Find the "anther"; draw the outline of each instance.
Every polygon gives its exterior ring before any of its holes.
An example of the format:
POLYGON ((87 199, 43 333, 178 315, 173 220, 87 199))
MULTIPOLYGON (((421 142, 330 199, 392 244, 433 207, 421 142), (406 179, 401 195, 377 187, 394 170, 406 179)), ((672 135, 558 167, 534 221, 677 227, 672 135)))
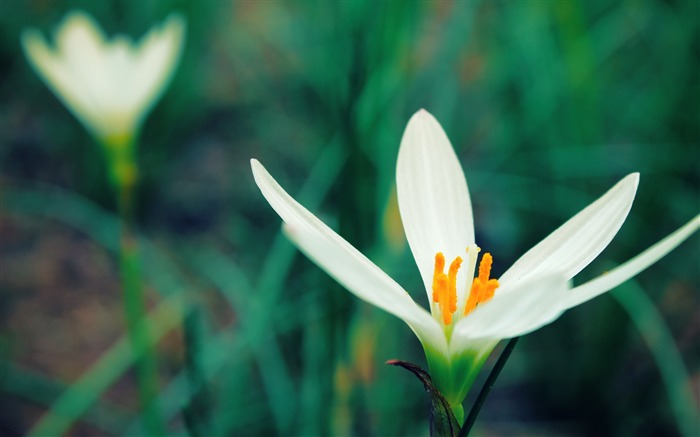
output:
POLYGON ((433 287, 433 302, 438 303, 440 300, 440 294, 442 287, 441 281, 444 274, 445 259, 442 252, 438 252, 435 256, 435 264, 432 289, 433 287))
POLYGON ((447 281, 448 289, 448 306, 450 314, 455 312, 457 308, 457 297, 456 284, 457 274, 462 262, 462 257, 456 257, 450 266, 448 273, 448 283, 447 281))
POLYGON ((468 314, 474 310, 479 304, 488 301, 493 297, 495 290, 499 285, 498 279, 490 279, 490 273, 493 261, 492 257, 489 253, 485 253, 479 265, 479 276, 474 279, 466 305, 464 315, 468 314))
POLYGON ((457 257, 452 261, 447 274, 444 273, 445 259, 442 252, 438 252, 435 257, 435 266, 432 289, 433 287, 432 301, 437 304, 445 325, 451 324, 453 315, 457 308, 457 298, 456 283, 458 271, 462 262, 462 257, 457 257))

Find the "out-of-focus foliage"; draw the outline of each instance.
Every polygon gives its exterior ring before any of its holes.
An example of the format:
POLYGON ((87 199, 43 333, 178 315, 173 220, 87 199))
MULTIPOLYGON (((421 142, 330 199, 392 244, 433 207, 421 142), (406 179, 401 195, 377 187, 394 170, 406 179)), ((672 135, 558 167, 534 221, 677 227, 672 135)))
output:
MULTIPOLYGON (((442 122, 462 161, 473 198, 478 244, 494 254, 496 276, 526 249, 630 172, 641 172, 640 188, 630 216, 612 245, 581 275, 583 280, 633 256, 694 216, 700 205, 700 3, 696 1, 571 1, 335 2, 7 1, 0 2, 0 159, 2 194, 0 257, 2 434, 23 435, 44 416, 44 425, 69 427, 74 435, 135 435, 141 430, 129 352, 117 342, 124 336, 116 258, 119 225, 101 150, 29 67, 20 50, 20 31, 31 26, 50 34, 67 12, 78 7, 94 15, 110 35, 121 31, 137 38, 173 11, 180 11, 189 22, 183 60, 168 90, 145 123, 138 150, 141 173, 138 214, 143 269, 159 340, 161 403, 172 435, 424 435, 427 429, 427 398, 414 378, 382 363, 392 357, 424 365, 420 346, 400 322, 356 301, 298 253, 279 233, 279 221, 253 184, 248 159, 257 157, 291 193, 422 299, 421 282, 402 235, 393 192, 396 152, 409 115, 424 106, 442 122)), ((698 241, 696 236, 630 284, 574 310, 550 326, 521 340, 477 421, 477 435, 676 435, 684 425, 674 406, 691 390, 697 400, 700 375, 698 241), (673 370, 662 379, 660 368, 673 370)))

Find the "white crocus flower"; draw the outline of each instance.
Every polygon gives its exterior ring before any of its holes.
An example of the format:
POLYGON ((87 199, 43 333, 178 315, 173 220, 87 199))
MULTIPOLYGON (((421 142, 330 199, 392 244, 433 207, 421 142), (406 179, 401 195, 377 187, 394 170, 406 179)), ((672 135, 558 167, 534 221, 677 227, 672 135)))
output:
POLYGON ((184 19, 178 15, 172 15, 160 26, 154 28, 136 44, 126 35, 116 35, 109 41, 98 24, 87 14, 75 11, 67 15, 55 34, 55 48, 50 47, 39 31, 30 28, 22 34, 22 46, 31 65, 53 91, 88 130, 102 142, 112 146, 130 142, 136 134, 144 118, 163 92, 171 77, 181 53, 185 28, 184 19))
POLYGON ((564 311, 607 291, 643 270, 682 242, 700 226, 700 216, 639 256, 602 276, 572 289, 569 281, 603 250, 618 231, 630 210, 637 189, 639 174, 633 173, 624 178, 601 197, 572 218, 524 255, 497 280, 489 278, 492 256, 485 253, 475 275, 479 249, 475 242, 472 210, 465 177, 452 146, 437 120, 424 109, 411 117, 402 139, 397 164, 397 184, 400 213, 409 244, 421 274, 432 312, 415 303, 405 290, 368 259, 287 194, 257 160, 251 160, 255 180, 267 200, 284 221, 286 234, 310 258, 356 296, 404 320, 415 333, 423 345, 434 384, 450 403, 458 419, 463 416, 462 402, 482 365, 499 340, 523 335, 552 322, 564 311))

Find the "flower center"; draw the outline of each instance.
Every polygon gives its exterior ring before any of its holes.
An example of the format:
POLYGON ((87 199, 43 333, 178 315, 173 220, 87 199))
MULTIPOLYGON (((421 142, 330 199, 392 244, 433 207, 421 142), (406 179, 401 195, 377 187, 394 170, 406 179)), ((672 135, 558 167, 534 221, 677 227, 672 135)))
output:
POLYGON ((463 315, 468 315, 481 303, 486 302, 492 298, 496 289, 499 285, 498 280, 489 278, 493 260, 490 253, 484 254, 479 265, 478 276, 474 279, 473 274, 478 248, 473 245, 471 253, 468 247, 469 261, 468 265, 469 273, 468 281, 472 281, 469 294, 466 300, 458 298, 456 283, 457 275, 463 261, 461 257, 456 257, 449 266, 448 272, 444 273, 446 261, 443 252, 438 252, 435 256, 435 265, 432 288, 432 301, 435 306, 435 312, 441 315, 444 325, 451 325, 453 317, 459 306, 464 305, 463 315))

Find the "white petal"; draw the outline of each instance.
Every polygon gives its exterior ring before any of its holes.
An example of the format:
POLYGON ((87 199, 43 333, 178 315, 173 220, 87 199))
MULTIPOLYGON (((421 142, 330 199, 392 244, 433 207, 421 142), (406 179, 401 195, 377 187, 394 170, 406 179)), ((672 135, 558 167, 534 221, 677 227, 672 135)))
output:
MULTIPOLYGON (((412 116, 403 135, 398 156, 397 169, 397 188, 398 200, 402 221, 409 244, 423 279, 428 297, 430 299, 435 254, 442 251, 445 256, 448 264, 457 256, 461 256, 464 260, 466 247, 474 243, 474 230, 471 203, 465 177, 452 145, 437 120, 425 110, 421 110, 412 116)), ((460 297, 463 293, 465 285, 464 281, 458 280, 460 297)))
POLYGON ((106 57, 106 50, 108 43, 102 30, 97 22, 89 15, 82 12, 77 11, 67 14, 56 35, 57 55, 70 71, 73 80, 80 84, 83 94, 90 96, 96 112, 102 115, 109 111, 109 99, 112 92, 114 72, 110 70, 106 57))
POLYGON ((130 38, 125 35, 117 35, 104 47, 103 60, 104 65, 110 73, 109 81, 110 85, 102 91, 104 100, 107 104, 112 118, 125 118, 129 121, 123 121, 123 126, 134 126, 135 114, 138 110, 137 101, 140 91, 136 85, 138 79, 135 75, 135 62, 133 45, 130 38))
POLYGON ((49 48, 45 40, 38 31, 31 29, 22 33, 22 45, 28 60, 34 69, 44 80, 54 93, 77 118, 88 128, 92 128, 93 120, 93 115, 96 111, 93 98, 81 84, 65 61, 49 48))
POLYGON ((570 284, 562 274, 551 274, 547 276, 535 278, 513 285, 514 290, 506 290, 502 293, 498 293, 489 301, 479 305, 474 311, 459 321, 454 330, 451 342, 452 353, 475 339, 500 339, 509 338, 526 334, 554 321, 566 308, 570 290, 570 284))
POLYGON ((186 30, 186 24, 184 18, 177 14, 172 14, 164 23, 160 29, 154 29, 141 39, 139 46, 132 54, 133 58, 133 67, 131 72, 133 91, 136 100, 135 105, 138 109, 139 115, 144 116, 158 99, 171 79, 181 54, 186 30))
POLYGON ((636 275, 651 265, 664 256, 688 238, 700 228, 700 214, 682 227, 635 257, 605 274, 574 288, 567 306, 569 308, 576 306, 610 290, 636 275))
POLYGON ((422 342, 428 342, 435 348, 446 354, 448 350, 443 330, 427 311, 415 303, 408 294, 392 279, 351 245, 287 194, 257 160, 252 159, 251 164, 255 180, 262 193, 273 208, 287 224, 285 230, 290 239, 312 260, 356 296, 404 320, 414 331, 422 342))
POLYGON ((543 275, 552 272, 563 272, 568 279, 572 278, 593 260, 609 243, 618 231, 628 214, 637 190, 639 174, 635 172, 625 177, 601 197, 573 217, 526 253, 507 270, 499 280, 503 285, 524 280, 530 277, 543 275))
POLYGON ((102 46, 106 43, 106 38, 104 33, 99 25, 92 16, 82 11, 76 10, 69 13, 65 16, 56 33, 56 44, 59 52, 70 51, 69 47, 73 45, 72 40, 87 39, 86 44, 90 44, 94 48, 90 51, 101 51, 102 46))

